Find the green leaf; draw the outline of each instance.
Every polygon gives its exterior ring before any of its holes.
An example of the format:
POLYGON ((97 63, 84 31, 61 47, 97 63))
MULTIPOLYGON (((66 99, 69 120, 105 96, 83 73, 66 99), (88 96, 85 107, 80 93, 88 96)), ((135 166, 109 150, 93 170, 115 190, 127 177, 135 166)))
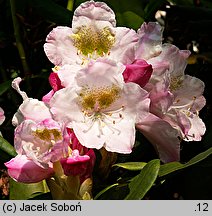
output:
POLYGON ((116 13, 117 23, 118 26, 123 26, 137 30, 141 25, 144 21, 144 19, 143 18, 139 16, 135 13, 131 11, 127 11, 123 13, 118 13, 118 12, 116 13))
POLYGON ((103 194, 112 188, 117 186, 120 184, 116 183, 114 184, 113 184, 100 191, 94 198, 94 200, 96 200, 103 194))
POLYGON ((0 137, 0 149, 5 152, 9 155, 13 157, 15 157, 17 154, 13 146, 1 136, 0 137))
POLYGON ((10 200, 24 200, 31 199, 39 195, 49 192, 49 190, 45 181, 40 181, 42 182, 28 184, 17 182, 12 179, 10 179, 10 200))
POLYGON ((11 81, 9 80, 0 84, 0 95, 1 95, 7 91, 11 86, 11 81))
POLYGON ((161 165, 159 172, 159 177, 161 177, 176 171, 182 169, 186 168, 199 162, 203 160, 208 157, 208 156, 212 154, 212 147, 207 150, 199 154, 186 163, 184 164, 183 164, 179 162, 173 162, 167 163, 163 165, 161 165))
POLYGON ((123 168, 128 170, 135 171, 142 170, 147 163, 143 162, 127 162, 125 163, 118 163, 113 165, 113 167, 115 166, 123 168))
POLYGON ((130 193, 124 198, 127 200, 133 200, 142 199, 152 186, 157 178, 160 167, 160 161, 159 159, 155 159, 147 163, 147 165, 141 170, 140 174, 133 178, 131 182, 129 183, 130 193))

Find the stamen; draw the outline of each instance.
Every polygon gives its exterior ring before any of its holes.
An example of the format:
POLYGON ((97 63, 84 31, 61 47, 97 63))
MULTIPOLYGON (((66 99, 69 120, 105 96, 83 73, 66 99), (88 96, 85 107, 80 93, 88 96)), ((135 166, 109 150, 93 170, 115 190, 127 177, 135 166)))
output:
POLYGON ((117 86, 113 85, 111 86, 102 87, 98 88, 94 88, 90 89, 91 88, 85 88, 80 92, 79 97, 81 104, 84 110, 92 110, 96 112, 97 112, 100 110, 108 108, 120 95, 120 88, 117 86))
POLYGON ((52 68, 52 71, 56 73, 57 73, 60 68, 60 66, 54 66, 56 67, 52 68))
POLYGON ((103 29, 97 29, 93 27, 89 27, 84 25, 80 27, 79 28, 77 32, 78 33, 73 34, 70 36, 73 41, 73 45, 78 49, 78 54, 81 53, 89 58, 93 58, 95 59, 99 57, 100 56, 104 56, 105 54, 109 54, 109 52, 115 42, 115 37, 114 35, 108 27, 104 27, 103 29))
POLYGON ((96 136, 100 137, 105 134, 103 129, 106 127, 114 133, 116 133, 115 132, 119 134, 122 132, 113 126, 120 122, 123 118, 122 112, 125 108, 124 104, 119 108, 115 110, 108 110, 110 107, 110 105, 114 103, 120 96, 121 89, 117 86, 113 85, 111 86, 92 88, 84 87, 80 93, 79 96, 79 101, 82 107, 82 112, 84 115, 84 119, 83 123, 87 124, 87 128, 82 131, 85 133, 91 130, 95 123, 98 124, 98 135, 96 136), (105 111, 106 108, 108 111, 105 111))
POLYGON ((175 77, 171 77, 170 87, 169 87, 171 91, 175 91, 181 87, 183 82, 182 76, 177 76, 175 77))
POLYGON ((49 129, 46 128, 42 129, 37 129, 34 133, 33 131, 34 136, 35 136, 44 141, 52 142, 52 140, 53 140, 57 141, 62 139, 62 137, 61 132, 56 129, 49 129))

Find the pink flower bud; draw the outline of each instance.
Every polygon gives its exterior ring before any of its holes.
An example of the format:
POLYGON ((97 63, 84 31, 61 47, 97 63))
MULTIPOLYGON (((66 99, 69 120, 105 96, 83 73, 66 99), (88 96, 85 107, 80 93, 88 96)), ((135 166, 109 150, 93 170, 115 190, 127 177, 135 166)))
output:
POLYGON ((68 176, 73 175, 73 176, 80 175, 80 176, 85 174, 88 166, 89 164, 90 157, 87 155, 82 155, 84 156, 79 155, 79 151, 75 149, 76 150, 73 150, 71 155, 70 157, 61 159, 60 161, 64 171, 64 174, 68 176))
POLYGON ((61 82, 59 78, 57 73, 53 72, 52 72, 49 77, 49 80, 50 84, 54 91, 55 92, 63 88, 63 85, 62 87, 61 82))
POLYGON ((146 61, 141 59, 137 59, 131 64, 127 64, 126 67, 125 71, 123 73, 124 80, 127 84, 127 82, 132 82, 136 83, 142 87, 144 87, 149 80, 151 76, 153 70, 151 65, 146 62, 146 61))

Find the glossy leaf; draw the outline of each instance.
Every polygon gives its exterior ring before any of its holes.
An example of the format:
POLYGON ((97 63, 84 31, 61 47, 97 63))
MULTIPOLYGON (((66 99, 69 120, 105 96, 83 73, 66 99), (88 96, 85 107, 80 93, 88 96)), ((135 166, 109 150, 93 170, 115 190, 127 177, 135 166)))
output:
POLYGON ((172 162, 162 165, 161 165, 159 173, 160 178, 161 177, 176 171, 182 169, 186 168, 199 162, 203 160, 208 157, 208 156, 212 154, 212 147, 207 150, 199 154, 186 163, 184 164, 183 164, 179 162, 172 162))
POLYGON ((133 178, 131 182, 129 183, 130 193, 124 198, 127 200, 138 200, 142 199, 152 186, 157 178, 160 166, 160 161, 159 159, 155 159, 147 163, 147 165, 141 170, 140 174, 133 178))
POLYGON ((13 157, 15 157, 17 154, 13 146, 6 140, 1 136, 0 137, 0 149, 9 155, 13 157))
POLYGON ((135 13, 131 11, 127 11, 123 13, 116 13, 117 24, 120 26, 123 26, 137 30, 141 26, 144 21, 144 19, 143 18, 139 16, 135 13))
POLYGON ((36 196, 49 192, 49 190, 47 186, 45 181, 40 181, 42 182, 28 184, 17 182, 11 179, 10 180, 10 200, 24 200, 31 199, 36 196))
POLYGON ((113 184, 100 191, 94 198, 94 200, 96 200, 103 194, 112 188, 117 186, 120 184, 116 183, 114 184, 113 184))
POLYGON ((124 163, 119 163, 112 165, 115 167, 120 167, 128 170, 135 171, 142 170, 147 163, 143 162, 128 162, 124 163))

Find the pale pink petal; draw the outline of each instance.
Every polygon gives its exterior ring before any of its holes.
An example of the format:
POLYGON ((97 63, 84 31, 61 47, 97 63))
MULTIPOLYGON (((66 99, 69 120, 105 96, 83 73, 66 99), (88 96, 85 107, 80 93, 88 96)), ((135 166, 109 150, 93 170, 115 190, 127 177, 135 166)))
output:
POLYGON ((48 167, 49 162, 54 162, 67 155, 67 150, 69 143, 70 145, 70 140, 63 139, 63 127, 58 123, 51 119, 46 119, 38 123, 31 120, 25 120, 15 129, 14 146, 16 150, 19 154, 25 154, 28 158, 32 160, 39 166, 44 168, 48 167))
POLYGON ((161 50, 162 40, 162 33, 163 29, 162 29, 161 25, 155 22, 151 22, 147 23, 144 22, 141 27, 138 31, 139 41, 138 43, 138 47, 136 51, 136 59, 143 59, 147 60, 160 54, 161 50))
MULTIPOLYGON (((49 103, 55 92, 56 91, 52 90, 51 91, 42 97, 42 101, 46 104, 50 104, 49 103)), ((12 123, 15 124, 15 123, 16 122, 12 123)), ((17 118, 17 117, 16 116, 16 118, 17 118)), ((14 118, 14 120, 15 120, 15 119, 14 118)))
MULTIPOLYGON (((184 71, 187 65, 187 59, 190 54, 190 51, 188 50, 181 50, 177 47, 175 45, 169 44, 163 44, 161 48, 161 53, 160 53, 156 56, 153 57, 147 61, 149 64, 153 65, 153 69, 154 67, 154 65, 158 65, 162 63, 168 63, 169 67, 169 71, 171 74, 171 76, 180 76, 184 75, 184 71)), ((154 75, 154 72, 153 73, 154 75)))
POLYGON ((104 131, 100 130, 100 126, 98 122, 96 121, 91 124, 93 125, 88 126, 88 125, 82 122, 73 122, 73 129, 80 143, 84 146, 88 148, 93 148, 98 149, 102 148, 105 142, 106 138, 107 135, 109 136, 113 133, 110 131, 105 127, 105 129, 104 131), (109 133, 109 134, 110 135, 106 134, 109 133))
POLYGON ((202 95, 197 98, 195 98, 193 102, 189 108, 190 111, 194 113, 198 113, 198 111, 200 111, 206 104, 206 98, 202 95))
POLYGON ((83 121, 83 113, 81 112, 81 108, 77 102, 78 94, 77 96, 76 89, 71 87, 69 88, 65 88, 60 90, 56 92, 50 101, 51 112, 56 120, 63 122, 68 123, 75 120, 83 121))
POLYGON ((88 148, 92 148, 99 149, 103 147, 105 147, 107 151, 122 153, 127 154, 131 153, 134 144, 135 138, 135 125, 134 121, 126 117, 124 119, 119 122, 116 122, 113 126, 113 119, 104 126, 101 126, 99 122, 98 121, 94 122, 94 123, 91 128, 82 123, 74 122, 73 125, 73 129, 75 133, 81 144, 88 148))
POLYGON ((68 27, 59 26, 55 28, 47 35, 46 42, 44 45, 44 50, 49 60, 55 65, 73 64, 80 60, 77 54, 77 49, 73 45, 72 40, 70 36, 73 34, 72 29, 68 27))
POLYGON ((76 76, 77 84, 82 87, 85 86, 89 85, 90 86, 101 87, 113 84, 119 85, 119 83, 123 83, 124 82, 122 74, 125 68, 125 66, 121 64, 118 64, 114 61, 107 59, 102 58, 95 61, 91 61, 87 66, 79 71, 78 72, 76 76))
POLYGON ((31 141, 35 140, 34 139, 31 128, 34 126, 35 126, 35 122, 31 120, 25 120, 19 125, 15 128, 14 135, 14 146, 18 154, 26 154, 26 153, 23 148, 24 145, 31 145, 31 141))
POLYGON ((63 87, 68 87, 73 85, 74 79, 79 70, 83 68, 82 67, 81 65, 65 65, 61 67, 60 68, 57 72, 58 77, 63 87))
POLYGON ((79 5, 74 12, 74 14, 72 22, 72 27, 74 31, 77 30, 78 27, 83 26, 88 26, 93 24, 103 27, 101 28, 108 27, 115 27, 116 23, 115 16, 114 12, 103 2, 100 2, 88 1, 79 5))
MULTIPOLYGON (((193 108, 191 107, 195 104, 198 104, 198 100, 197 100, 200 96, 201 98, 204 91, 205 86, 204 82, 199 79, 198 78, 187 75, 185 75, 183 80, 181 86, 174 91, 173 92, 174 96, 175 94, 175 102, 173 105, 173 107, 178 108, 188 107, 193 108)), ((204 103, 203 100, 200 100, 199 103, 203 104, 198 107, 203 107, 204 103)))
POLYGON ((0 107, 0 125, 4 122, 5 118, 4 114, 4 110, 0 107))
POLYGON ((186 113, 187 112, 186 110, 170 109, 168 112, 163 115, 163 120, 169 123, 172 127, 177 129, 178 130, 180 134, 180 138, 183 139, 184 139, 185 135, 187 134, 191 127, 191 123, 186 113))
MULTIPOLYGON (((150 111, 154 114, 158 116, 160 116, 167 112, 170 107, 173 103, 174 98, 173 94, 169 91, 169 84, 168 79, 163 78, 160 82, 156 82, 150 92, 150 96, 149 96, 151 100, 150 111)), ((146 86, 145 87, 146 89, 146 86)))
POLYGON ((46 169, 42 168, 34 163, 33 161, 29 159, 24 155, 17 155, 16 157, 5 163, 6 168, 7 166, 9 176, 15 180, 16 181, 24 183, 35 183, 51 177, 54 173, 54 172, 53 168, 50 167, 46 169))
POLYGON ((19 87, 22 80, 20 77, 15 78, 12 82, 12 88, 13 88, 22 96, 23 100, 27 99, 28 98, 27 94, 23 91, 20 90, 20 87, 19 87))
POLYGON ((13 124, 16 125, 20 124, 23 120, 30 119, 37 122, 47 118, 52 118, 52 116, 49 109, 43 101, 40 101, 36 99, 28 98, 29 99, 25 99, 21 105, 20 105, 18 110, 16 114, 14 116, 12 120, 13 124))
POLYGON ((126 154, 130 154, 132 151, 133 147, 135 143, 135 123, 134 121, 130 119, 124 118, 123 120, 118 123, 115 124, 117 124, 116 126, 117 130, 120 130, 120 133, 113 133, 108 137, 106 142, 104 146, 107 151, 114 152, 122 153, 126 154))
POLYGON ((198 115, 191 112, 187 110, 183 110, 177 111, 173 109, 174 110, 169 111, 164 117, 164 120, 170 123, 173 127, 178 129, 181 133, 181 139, 183 139, 186 141, 201 141, 202 137, 205 133, 206 129, 206 127, 204 123, 200 117, 198 115))
POLYGON ((201 118, 197 115, 190 113, 189 117, 188 117, 191 123, 191 127, 189 131, 187 133, 185 138, 183 139, 186 141, 200 141, 202 140, 202 136, 204 135, 206 131, 206 127, 204 123, 201 118))
POLYGON ((177 130, 174 129, 170 124, 159 118, 151 114, 144 121, 139 124, 136 125, 136 127, 151 143, 155 148, 158 153, 161 160, 165 163, 173 161, 179 161, 180 157, 180 142, 178 138, 179 135, 177 130))
POLYGON ((135 116, 135 122, 138 123, 144 119, 149 115, 149 109, 150 101, 148 92, 141 88, 140 87, 139 85, 132 83, 127 83, 124 85, 123 92, 123 100, 122 104, 126 107, 123 112, 124 113, 130 116, 131 116, 132 120, 135 116))
POLYGON ((115 43, 110 51, 110 53, 109 57, 117 62, 120 62, 124 64, 131 64, 135 59, 135 47, 138 40, 138 37, 135 31, 131 29, 123 27, 117 27, 115 30, 115 36, 116 40, 115 43))

